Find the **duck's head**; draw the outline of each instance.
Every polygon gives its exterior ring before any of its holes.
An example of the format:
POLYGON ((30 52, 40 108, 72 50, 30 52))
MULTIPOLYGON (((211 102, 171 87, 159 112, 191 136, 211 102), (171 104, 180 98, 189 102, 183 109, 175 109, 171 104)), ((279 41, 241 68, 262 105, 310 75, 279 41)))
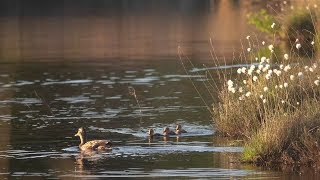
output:
POLYGON ((77 132, 74 136, 85 137, 86 133, 85 129, 82 127, 80 127, 77 132))
POLYGON ((177 124, 176 129, 177 130, 181 130, 182 128, 180 124, 177 124))
POLYGON ((150 136, 154 135, 154 131, 151 127, 148 131, 149 136, 150 136))

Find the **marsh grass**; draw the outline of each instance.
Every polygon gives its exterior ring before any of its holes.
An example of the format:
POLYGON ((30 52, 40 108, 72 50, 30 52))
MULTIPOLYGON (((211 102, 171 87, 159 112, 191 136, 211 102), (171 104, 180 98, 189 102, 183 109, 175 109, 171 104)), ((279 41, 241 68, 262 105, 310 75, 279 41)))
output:
MULTIPOLYGON (((276 41, 274 40, 268 43, 263 42, 262 45, 257 46, 258 42, 249 36, 247 36, 248 45, 242 49, 247 49, 247 54, 243 53, 242 56, 246 65, 237 69, 235 75, 229 76, 225 75, 220 79, 222 86, 219 90, 218 97, 218 102, 214 103, 212 113, 214 123, 218 134, 226 136, 237 137, 243 137, 246 141, 242 158, 243 162, 250 162, 265 165, 277 163, 284 164, 307 165, 320 167, 320 73, 319 60, 314 55, 314 51, 319 45, 318 32, 314 30, 317 25, 317 16, 310 11, 299 12, 296 16, 292 15, 286 23, 287 27, 281 28, 288 37, 290 45, 290 50, 284 50, 283 54, 275 52, 276 41), (305 59, 301 55, 307 54, 308 50, 312 51, 312 55, 305 59)), ((272 24, 271 28, 277 25, 272 24)))
MULTIPOLYGON (((208 101, 199 90, 196 83, 190 79, 199 96, 205 105, 210 111, 217 134, 229 137, 242 138, 246 141, 241 161, 266 165, 275 163, 289 165, 309 165, 320 167, 320 63, 320 59, 315 57, 315 53, 306 58, 300 55, 310 47, 313 51, 320 46, 317 30, 310 30, 310 20, 313 24, 312 28, 319 27, 317 23, 318 16, 309 9, 299 13, 296 18, 291 18, 283 23, 287 27, 282 27, 279 20, 275 23, 268 22, 260 27, 272 29, 264 32, 273 33, 272 38, 265 38, 266 42, 260 42, 257 36, 247 36, 245 42, 242 42, 242 51, 238 57, 233 59, 244 66, 235 65, 227 66, 226 60, 218 59, 212 41, 210 40, 211 49, 210 53, 215 70, 213 74, 206 72, 207 81, 202 81, 213 102, 213 107, 210 107, 208 101), (291 39, 289 49, 280 49, 276 36, 282 34, 289 36, 286 38, 291 39), (307 22, 308 28, 303 27, 307 22), (215 92, 218 96, 214 97, 215 92)), ((194 68, 192 62, 179 49, 179 58, 186 73, 189 74, 187 64, 194 68)))

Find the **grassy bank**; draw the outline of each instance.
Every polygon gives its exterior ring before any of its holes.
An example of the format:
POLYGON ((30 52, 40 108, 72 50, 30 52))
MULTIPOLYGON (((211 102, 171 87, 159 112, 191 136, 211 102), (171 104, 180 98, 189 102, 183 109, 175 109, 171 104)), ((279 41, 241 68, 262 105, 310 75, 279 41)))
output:
MULTIPOLYGON (((290 46, 289 50, 281 50, 287 53, 279 54, 275 53, 277 44, 273 40, 269 43, 262 42, 259 46, 253 46, 258 42, 252 42, 249 35, 247 38, 248 43, 247 52, 248 61, 245 66, 236 69, 236 73, 233 72, 232 79, 224 79, 222 84, 224 84, 219 93, 219 103, 214 104, 213 111, 213 118, 217 131, 221 135, 235 137, 243 137, 246 141, 244 151, 241 159, 246 162, 251 162, 259 164, 272 164, 277 163, 284 164, 307 165, 320 167, 320 64, 320 60, 314 56, 314 51, 319 45, 318 35, 316 29, 313 33, 312 31, 303 27, 306 21, 305 14, 302 18, 296 18, 297 22, 291 22, 289 27, 279 28, 286 29, 284 34, 288 35, 290 40, 290 46), (301 58, 301 54, 306 55, 306 49, 311 49, 313 55, 305 59, 301 58), (264 56, 257 53, 261 49, 267 49, 269 56, 264 56), (303 36, 298 31, 308 35, 303 36)), ((317 26, 317 17, 312 15, 313 28, 317 26)), ((272 29, 279 24, 271 23, 269 25, 272 29)))
MULTIPOLYGON (((262 57, 260 63, 246 67, 238 68, 236 78, 225 81, 225 85, 219 95, 219 99, 220 103, 215 105, 213 109, 214 122, 219 133, 228 136, 240 136, 245 137, 248 141, 245 147, 243 156, 243 160, 252 162, 263 163, 271 162, 296 163, 306 163, 312 161, 320 160, 320 158, 315 158, 320 150, 318 143, 320 139, 320 69, 317 61, 308 65, 296 64, 277 64, 268 63, 268 58, 262 57)), ((289 56, 284 54, 284 61, 289 62, 289 56)))

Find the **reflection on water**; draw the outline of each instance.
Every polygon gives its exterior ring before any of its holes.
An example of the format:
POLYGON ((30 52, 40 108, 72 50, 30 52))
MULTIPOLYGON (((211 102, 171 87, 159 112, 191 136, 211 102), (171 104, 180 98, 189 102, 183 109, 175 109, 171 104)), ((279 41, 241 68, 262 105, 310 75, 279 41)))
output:
POLYGON ((6 60, 10 59, 36 61, 53 60, 59 61, 63 59, 74 60, 102 60, 107 58, 120 59, 171 59, 176 57, 178 44, 182 47, 185 52, 195 59, 206 59, 210 58, 209 49, 209 38, 212 37, 219 56, 231 57, 242 49, 239 40, 247 36, 248 28, 245 22, 247 13, 252 9, 264 6, 268 3, 255 3, 255 1, 225 0, 177 0, 173 1, 167 0, 158 1, 152 0, 103 0, 89 1, 85 0, 73 1, 47 1, 31 0, 27 1, 21 0, 5 0, 0 2, 0 60, 6 60))

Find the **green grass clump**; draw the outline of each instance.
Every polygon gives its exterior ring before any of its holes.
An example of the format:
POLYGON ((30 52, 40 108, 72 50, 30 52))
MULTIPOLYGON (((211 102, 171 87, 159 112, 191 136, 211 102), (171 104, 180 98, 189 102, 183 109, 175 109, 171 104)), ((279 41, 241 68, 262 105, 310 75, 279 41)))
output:
POLYGON ((312 17, 317 17, 310 11, 305 10, 301 11, 296 11, 293 13, 289 14, 285 28, 285 32, 287 32, 287 43, 288 47, 291 47, 295 52, 301 56, 312 56, 315 52, 315 46, 311 45, 312 41, 316 41, 315 40, 316 35, 315 18, 312 17), (302 46, 302 48, 298 50, 298 49, 293 48, 296 42, 298 38, 299 42, 302 46))

